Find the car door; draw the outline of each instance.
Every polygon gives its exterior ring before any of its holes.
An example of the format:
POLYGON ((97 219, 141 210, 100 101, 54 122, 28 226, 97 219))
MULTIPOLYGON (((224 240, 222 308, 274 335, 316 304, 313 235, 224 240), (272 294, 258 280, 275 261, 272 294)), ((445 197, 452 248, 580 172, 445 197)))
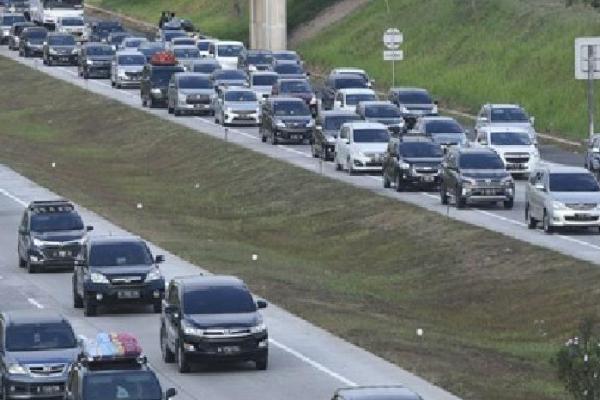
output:
POLYGON ((164 319, 168 345, 171 349, 175 350, 179 334, 179 324, 181 311, 181 304, 179 291, 179 287, 175 282, 171 282, 168 291, 166 298, 166 307, 162 309, 170 309, 172 312, 166 312, 164 319))
POLYGON ((444 170, 444 181, 446 188, 448 192, 455 196, 457 195, 456 186, 457 188, 458 176, 459 172, 458 170, 459 160, 459 156, 454 152, 449 154, 447 161, 447 166, 444 170))
POLYGON ((483 106, 480 110, 477 116, 475 127, 475 133, 478 134, 480 129, 484 127, 486 125, 487 119, 487 107, 483 106))
POLYGON ((531 180, 529 181, 531 182, 528 186, 528 199, 530 210, 530 214, 537 220, 542 220, 545 206, 544 204, 546 196, 547 196, 546 191, 547 186, 545 182, 546 174, 542 171, 536 171, 531 180), (543 189, 540 187, 543 185, 543 189))
POLYGON ((178 88, 177 81, 175 77, 175 75, 173 75, 170 80, 168 86, 167 94, 168 106, 170 108, 174 108, 176 105, 178 97, 178 88))
POLYGON ((344 106, 344 97, 343 93, 339 92, 336 95, 334 102, 333 109, 342 109, 344 106))
POLYGON ((27 261, 28 257, 27 251, 29 244, 30 237, 29 226, 29 215, 27 211, 25 211, 22 218, 21 223, 18 230, 18 253, 21 260, 27 261))
POLYGON ((342 127, 336 140, 336 147, 337 161, 341 164, 346 161, 347 153, 349 129, 348 127, 342 127))

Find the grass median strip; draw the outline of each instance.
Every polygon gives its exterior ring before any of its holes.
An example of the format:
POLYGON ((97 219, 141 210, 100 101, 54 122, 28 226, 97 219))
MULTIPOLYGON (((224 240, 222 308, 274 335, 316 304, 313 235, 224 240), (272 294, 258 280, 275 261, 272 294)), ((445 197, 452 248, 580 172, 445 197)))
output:
POLYGON ((328 179, 157 118, 51 78, 1 57, 2 87, 0 94, 0 160, 41 184, 76 201, 181 256, 214 272, 236 274, 248 281, 253 290, 293 312, 468 399, 557 399, 565 397, 548 360, 582 316, 594 313, 599 297, 597 267, 484 230, 474 227, 328 179), (416 336, 416 329, 423 329, 423 337, 416 336))

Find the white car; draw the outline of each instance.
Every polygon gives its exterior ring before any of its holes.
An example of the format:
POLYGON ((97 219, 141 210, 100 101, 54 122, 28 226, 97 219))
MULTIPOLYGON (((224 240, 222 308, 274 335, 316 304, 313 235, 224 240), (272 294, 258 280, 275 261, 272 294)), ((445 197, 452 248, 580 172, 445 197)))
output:
POLYGON ((121 50, 137 50, 142 44, 147 42, 148 40, 146 38, 142 37, 128 37, 123 40, 119 46, 120 51, 121 50))
POLYGON ((224 70, 233 70, 237 69, 240 54, 245 50, 244 43, 237 41, 218 41, 209 45, 209 55, 218 61, 224 70))
POLYGON ((250 73, 249 84, 250 82, 250 87, 257 95, 260 100, 267 98, 271 95, 273 86, 277 83, 279 77, 277 73, 270 71, 255 71, 250 73))
POLYGON ((522 174, 527 175, 531 173, 540 160, 540 154, 535 144, 531 139, 529 130, 521 127, 489 126, 480 129, 477 134, 476 142, 481 146, 491 148, 501 157, 505 164, 507 171, 512 174, 522 174))
POLYGON ((389 140, 389 132, 387 126, 380 123, 362 122, 353 122, 343 124, 336 138, 334 157, 334 161, 337 170, 347 170, 350 175, 356 172, 382 172, 383 161, 387 148, 389 140))
POLYGON ((197 40, 196 45, 198 48, 202 57, 204 58, 209 57, 209 49, 210 45, 218 41, 214 39, 199 39, 201 40, 197 40))
POLYGON ((336 68, 331 71, 331 74, 343 74, 358 75, 364 78, 366 82, 368 87, 371 88, 375 83, 375 81, 369 77, 368 73, 363 69, 356 68, 352 67, 339 67, 341 68, 336 68))
POLYGON ((334 101, 333 110, 346 111, 350 111, 354 112, 359 102, 366 101, 377 101, 378 98, 374 90, 370 89, 356 88, 348 88, 346 89, 341 89, 337 91, 334 101))
POLYGON ((534 127, 535 118, 529 116, 525 110, 520 106, 516 104, 484 104, 477 116, 475 128, 475 134, 485 127, 498 126, 505 126, 523 128, 527 129, 533 141, 536 141, 536 133, 534 127))
POLYGON ((168 44, 168 48, 172 50, 174 48, 177 46, 192 46, 196 47, 196 39, 195 39, 191 37, 176 37, 171 40, 168 44))
POLYGON ((63 17, 58 19, 56 23, 55 29, 57 32, 69 34, 75 36, 76 40, 81 41, 87 41, 89 37, 89 30, 84 21, 84 17, 63 17))

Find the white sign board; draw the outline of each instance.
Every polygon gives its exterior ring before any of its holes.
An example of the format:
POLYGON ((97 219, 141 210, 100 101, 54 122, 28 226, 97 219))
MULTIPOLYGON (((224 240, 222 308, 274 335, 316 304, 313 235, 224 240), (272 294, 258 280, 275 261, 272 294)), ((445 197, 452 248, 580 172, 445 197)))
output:
POLYGON ((386 47, 391 50, 398 49, 403 42, 403 35, 398 29, 394 28, 389 28, 391 29, 386 30, 383 36, 383 42, 386 47))
POLYGON ((383 55, 384 61, 401 61, 404 59, 404 55, 402 50, 384 50, 383 55))
POLYGON ((591 66, 591 78, 595 80, 600 79, 600 37, 583 37, 575 39, 575 79, 582 80, 587 80, 589 76, 589 71, 591 66))

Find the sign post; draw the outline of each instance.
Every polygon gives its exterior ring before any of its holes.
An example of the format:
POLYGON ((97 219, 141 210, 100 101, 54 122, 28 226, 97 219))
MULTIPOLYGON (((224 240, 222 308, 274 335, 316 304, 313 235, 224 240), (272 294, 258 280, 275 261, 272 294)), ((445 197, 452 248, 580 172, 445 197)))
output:
POLYGON ((575 39, 575 79, 580 80, 587 80, 588 121, 590 138, 595 134, 595 123, 594 112, 595 108, 594 93, 594 80, 600 79, 600 37, 584 37, 575 39))
POLYGON ((403 51, 399 49, 404 40, 403 35, 397 28, 388 28, 384 33, 383 38, 383 42, 387 50, 384 50, 383 55, 384 61, 392 61, 392 86, 395 86, 395 61, 402 61, 404 57, 403 51))

